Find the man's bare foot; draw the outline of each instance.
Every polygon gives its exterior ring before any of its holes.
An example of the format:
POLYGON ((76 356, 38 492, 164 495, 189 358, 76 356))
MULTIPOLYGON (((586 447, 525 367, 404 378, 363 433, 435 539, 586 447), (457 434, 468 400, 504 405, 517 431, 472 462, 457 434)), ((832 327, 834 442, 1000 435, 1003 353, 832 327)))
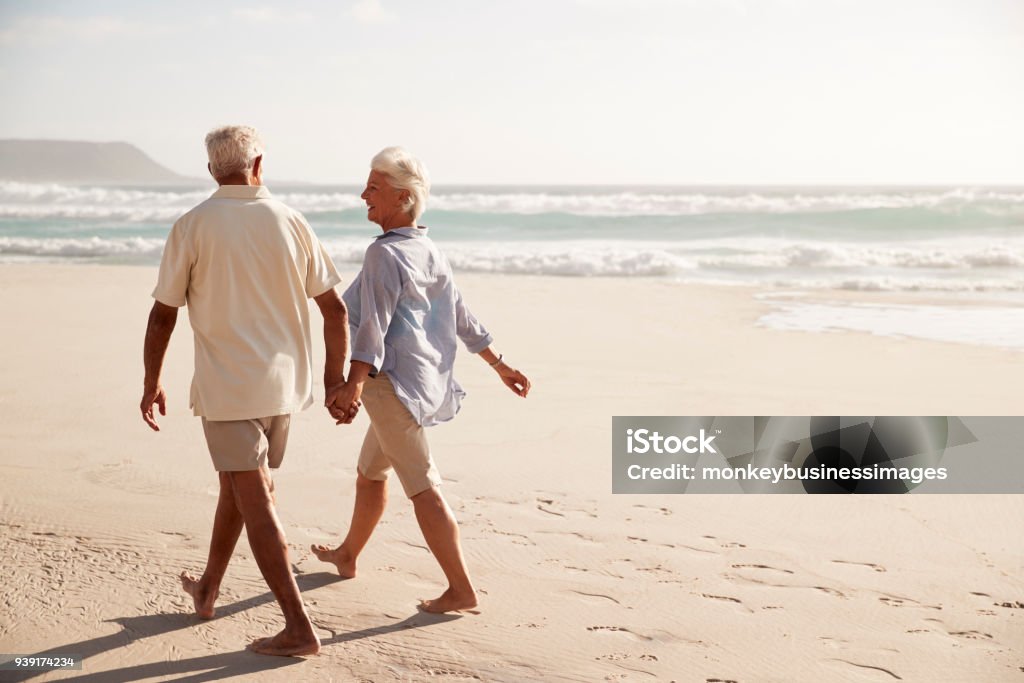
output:
POLYGON ((434 613, 441 613, 457 611, 467 611, 477 607, 478 603, 476 592, 471 590, 467 593, 458 593, 449 587, 440 597, 430 600, 422 600, 418 608, 425 612, 434 613))
POLYGON ((334 564, 340 576, 347 579, 356 577, 356 563, 350 552, 341 545, 333 549, 321 544, 311 545, 312 552, 322 561, 334 564))
POLYGON ((202 619, 212 619, 215 613, 214 605, 220 591, 211 591, 201 585, 201 581, 186 571, 182 571, 179 577, 184 591, 192 597, 194 602, 195 611, 198 617, 202 619))
POLYGON ((248 649, 259 654, 279 656, 301 656, 318 654, 320 650, 320 640, 312 630, 300 635, 294 634, 285 629, 273 637, 255 639, 248 647, 248 649))

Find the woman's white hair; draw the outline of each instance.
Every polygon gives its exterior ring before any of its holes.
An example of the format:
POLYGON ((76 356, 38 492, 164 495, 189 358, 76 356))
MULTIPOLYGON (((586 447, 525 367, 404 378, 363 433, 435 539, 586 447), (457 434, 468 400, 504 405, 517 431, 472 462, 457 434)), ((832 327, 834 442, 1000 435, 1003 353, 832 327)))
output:
POLYGON ((250 126, 240 126, 236 125, 216 128, 207 134, 205 141, 212 174, 216 178, 221 178, 238 173, 244 173, 252 168, 255 159, 263 154, 264 148, 263 142, 257 130, 250 126))
POLYGON ((383 149, 373 158, 370 165, 372 170, 380 172, 389 178, 393 187, 400 190, 407 190, 410 194, 406 209, 414 221, 418 220, 425 210, 430 190, 430 179, 426 167, 415 157, 402 147, 393 146, 383 149))

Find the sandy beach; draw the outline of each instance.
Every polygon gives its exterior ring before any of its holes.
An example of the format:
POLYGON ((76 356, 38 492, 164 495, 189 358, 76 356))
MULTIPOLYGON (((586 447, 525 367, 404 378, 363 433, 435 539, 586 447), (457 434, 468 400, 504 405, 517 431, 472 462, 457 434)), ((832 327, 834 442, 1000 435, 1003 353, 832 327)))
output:
MULTIPOLYGON (((610 442, 612 415, 1024 415, 1024 358, 1018 351, 861 334, 782 332, 754 324, 769 307, 752 288, 687 286, 649 279, 460 275, 461 290, 510 362, 528 374, 535 388, 525 402, 508 393, 483 363, 461 351, 456 373, 469 395, 457 420, 429 432, 448 498, 458 515, 469 566, 484 597, 478 614, 435 616, 417 613, 416 602, 440 593, 443 578, 421 539, 410 504, 395 487, 384 519, 362 558, 357 579, 342 581, 307 551, 310 543, 336 543, 345 530, 353 503, 355 462, 368 419, 337 427, 319 407, 296 416, 284 465, 276 476, 278 502, 300 587, 324 645, 322 655, 304 660, 261 657, 243 650, 251 639, 278 631, 282 618, 242 538, 224 584, 216 620, 199 622, 176 578, 180 570, 202 571, 218 489, 199 423, 186 405, 192 369, 192 332, 182 314, 164 368, 170 409, 156 435, 139 419, 143 339, 157 269, 139 266, 3 265, 0 292, 6 332, 0 340, 0 536, 6 565, 0 614, 0 653, 72 653, 85 658, 81 672, 0 672, 0 680, 517 681, 735 681, 1019 681, 1024 674, 1024 499, 1019 496, 612 496, 610 442)), ((323 360, 320 326, 314 329, 315 359, 323 360)))

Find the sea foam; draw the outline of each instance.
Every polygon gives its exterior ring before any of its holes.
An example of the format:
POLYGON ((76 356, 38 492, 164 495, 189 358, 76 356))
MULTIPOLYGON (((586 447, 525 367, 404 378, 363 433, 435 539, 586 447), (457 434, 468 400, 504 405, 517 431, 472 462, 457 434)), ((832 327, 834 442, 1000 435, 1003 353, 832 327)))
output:
MULTIPOLYGON (((535 189, 518 191, 495 188, 484 191, 462 191, 437 188, 427 204, 434 211, 492 214, 532 215, 552 213, 585 216, 688 216, 725 213, 752 214, 826 213, 894 209, 923 209, 952 215, 968 210, 988 215, 1024 217, 1024 191, 969 188, 888 191, 811 189, 705 190, 683 188, 634 190, 535 189)), ((82 187, 59 184, 0 182, 0 217, 115 218, 132 221, 172 220, 212 194, 214 188, 173 188, 153 189, 106 187, 82 187)), ((286 186, 273 194, 299 211, 313 214, 361 210, 365 207, 357 188, 303 187, 286 186)))
POLYGON ((923 338, 938 341, 955 342, 1024 350, 1024 307, 897 305, 774 302, 775 311, 761 317, 757 324, 776 329, 820 332, 837 331, 860 331, 882 336, 923 338))

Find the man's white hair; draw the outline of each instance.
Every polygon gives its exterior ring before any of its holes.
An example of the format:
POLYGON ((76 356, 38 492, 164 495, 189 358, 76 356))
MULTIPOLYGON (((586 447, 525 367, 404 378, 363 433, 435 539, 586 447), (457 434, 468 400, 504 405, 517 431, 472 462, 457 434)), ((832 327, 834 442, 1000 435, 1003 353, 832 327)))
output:
POLYGON ((371 161, 371 169, 384 174, 390 179, 391 185, 397 189, 409 191, 410 197, 406 205, 406 209, 414 221, 418 220, 425 210, 430 189, 430 179, 426 167, 415 157, 402 147, 395 146, 383 149, 371 161))
POLYGON ((205 141, 212 174, 216 178, 221 178, 238 173, 243 173, 251 169, 256 158, 262 155, 264 150, 263 142, 257 130, 250 126, 233 125, 216 128, 207 134, 205 141))

